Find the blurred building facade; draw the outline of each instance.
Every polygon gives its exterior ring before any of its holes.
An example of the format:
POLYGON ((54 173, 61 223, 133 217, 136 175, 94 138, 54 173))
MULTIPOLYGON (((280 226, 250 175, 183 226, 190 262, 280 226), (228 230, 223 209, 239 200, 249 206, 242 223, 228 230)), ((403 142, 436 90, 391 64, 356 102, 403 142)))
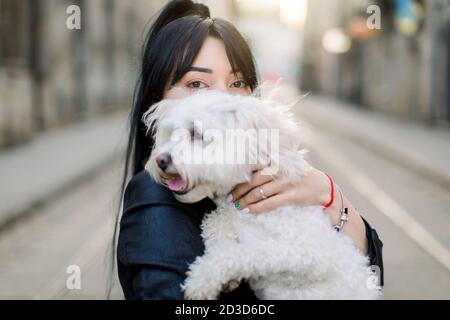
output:
POLYGON ((350 0, 308 0, 308 13, 304 32, 305 36, 301 86, 303 91, 316 91, 348 101, 367 108, 395 115, 403 119, 447 126, 450 122, 450 2, 446 0, 384 0, 372 1, 350 0), (381 30, 372 30, 367 27, 367 20, 373 12, 368 13, 367 8, 373 4, 381 8, 381 30), (348 37, 349 47, 330 52, 325 42, 345 47, 347 42, 340 37, 348 37), (332 32, 337 29, 340 33, 332 32))
POLYGON ((0 0, 0 148, 28 141, 41 132, 54 127, 81 120, 120 108, 130 107, 132 91, 135 84, 141 47, 147 23, 166 1, 160 0, 134 0, 128 1, 110 0, 0 0), (70 15, 66 10, 70 5, 78 5, 81 10, 81 30, 69 30, 65 24, 70 15))
POLYGON ((233 21, 250 46, 255 59, 260 79, 264 83, 276 83, 279 79, 286 83, 297 83, 299 80, 299 76, 302 47, 302 28, 306 14, 307 0, 269 0, 265 1, 253 0, 235 0, 231 1, 235 17, 233 21))

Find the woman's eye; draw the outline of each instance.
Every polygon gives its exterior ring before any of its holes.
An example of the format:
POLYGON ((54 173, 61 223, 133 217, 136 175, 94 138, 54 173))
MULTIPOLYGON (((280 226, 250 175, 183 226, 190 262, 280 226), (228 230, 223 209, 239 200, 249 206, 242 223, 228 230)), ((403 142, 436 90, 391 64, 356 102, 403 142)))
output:
POLYGON ((235 81, 232 85, 233 88, 245 88, 247 87, 247 83, 243 80, 238 80, 240 81, 235 81))
POLYGON ((193 81, 191 82, 186 86, 192 89, 200 89, 208 87, 203 83, 200 81, 193 81))

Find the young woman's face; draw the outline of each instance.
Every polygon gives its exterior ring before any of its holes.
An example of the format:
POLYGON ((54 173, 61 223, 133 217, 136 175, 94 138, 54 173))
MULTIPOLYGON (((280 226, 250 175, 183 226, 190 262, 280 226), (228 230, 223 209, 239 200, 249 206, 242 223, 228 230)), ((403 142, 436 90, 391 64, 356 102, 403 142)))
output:
POLYGON ((243 95, 251 95, 251 89, 244 79, 243 75, 239 71, 235 76, 232 70, 231 65, 227 56, 224 44, 221 40, 211 37, 207 37, 204 43, 192 65, 191 70, 186 73, 175 85, 164 92, 164 98, 177 98, 177 92, 174 87, 183 89, 188 92, 193 92, 200 89, 210 89, 221 90, 230 94, 243 95))

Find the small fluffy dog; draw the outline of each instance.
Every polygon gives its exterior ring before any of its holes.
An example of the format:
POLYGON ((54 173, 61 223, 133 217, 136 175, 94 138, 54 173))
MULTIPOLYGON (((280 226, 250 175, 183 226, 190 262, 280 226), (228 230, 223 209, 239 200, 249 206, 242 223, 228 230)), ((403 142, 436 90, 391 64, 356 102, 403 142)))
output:
POLYGON ((253 171, 264 169, 267 174, 275 175, 279 171, 292 179, 292 183, 297 183, 310 167, 304 158, 305 152, 301 147, 302 132, 289 111, 289 106, 253 96, 235 96, 212 90, 202 90, 178 99, 165 99, 151 106, 142 118, 152 135, 155 143, 146 168, 155 180, 171 189, 179 201, 190 203, 209 197, 215 201, 217 208, 214 212, 205 215, 202 225, 202 235, 206 251, 190 265, 187 278, 182 286, 186 299, 216 299, 223 290, 233 289, 242 279, 248 282, 259 299, 376 299, 380 293, 369 286, 368 259, 355 246, 351 238, 334 230, 331 222, 321 206, 298 207, 290 206, 278 208, 264 214, 254 215, 242 212, 226 199, 228 194, 237 184, 249 181, 253 171))

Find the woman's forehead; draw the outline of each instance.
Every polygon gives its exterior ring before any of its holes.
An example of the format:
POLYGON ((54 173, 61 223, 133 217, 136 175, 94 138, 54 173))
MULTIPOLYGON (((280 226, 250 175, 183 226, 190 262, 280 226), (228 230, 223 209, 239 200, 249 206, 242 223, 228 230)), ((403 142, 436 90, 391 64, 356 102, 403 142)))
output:
POLYGON ((191 68, 193 67, 202 68, 193 71, 207 71, 218 72, 229 73, 231 69, 231 64, 228 58, 226 50, 225 45, 222 40, 211 37, 207 37, 205 40, 194 61, 191 68))

